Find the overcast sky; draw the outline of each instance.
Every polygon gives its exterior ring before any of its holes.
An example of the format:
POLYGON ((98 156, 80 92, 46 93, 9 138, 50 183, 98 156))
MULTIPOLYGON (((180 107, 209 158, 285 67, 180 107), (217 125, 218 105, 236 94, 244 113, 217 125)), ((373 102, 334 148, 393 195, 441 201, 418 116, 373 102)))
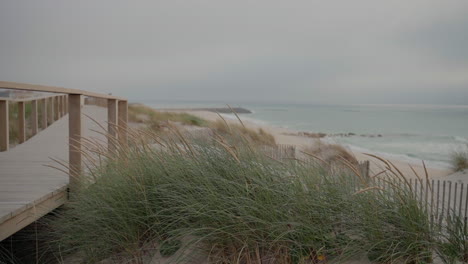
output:
POLYGON ((267 101, 338 103, 397 103, 468 104, 468 0, 392 0, 387 1, 365 0, 328 1, 264 0, 206 0, 128 1, 104 0, 74 1, 0 0, 0 80, 60 86, 111 93, 133 99, 215 100, 234 103, 245 101, 267 101))

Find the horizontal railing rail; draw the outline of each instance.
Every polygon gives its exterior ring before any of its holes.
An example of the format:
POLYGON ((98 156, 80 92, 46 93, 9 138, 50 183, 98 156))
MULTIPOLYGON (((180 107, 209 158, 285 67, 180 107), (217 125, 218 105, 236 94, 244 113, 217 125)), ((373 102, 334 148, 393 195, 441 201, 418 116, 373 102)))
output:
POLYGON ((82 90, 65 88, 61 87, 49 86, 37 85, 20 83, 12 82, 0 81, 0 88, 20 90, 28 91, 45 92, 53 93, 72 94, 76 94, 80 95, 100 98, 120 100, 123 101, 127 101, 127 99, 120 97, 98 93, 82 90))
MULTIPOLYGON (((45 99, 48 99, 52 97, 61 96, 59 95, 46 95, 42 96, 36 96, 24 98, 16 98, 0 97, 2 99, 6 99, 11 102, 28 102, 45 99)), ((66 95, 61 95, 64 96, 66 95)))

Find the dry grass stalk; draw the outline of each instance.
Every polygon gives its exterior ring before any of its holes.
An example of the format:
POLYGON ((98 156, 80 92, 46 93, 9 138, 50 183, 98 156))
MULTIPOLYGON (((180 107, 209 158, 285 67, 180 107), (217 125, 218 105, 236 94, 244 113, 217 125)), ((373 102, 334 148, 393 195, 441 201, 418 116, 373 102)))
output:
POLYGON ((369 191, 374 190, 384 191, 384 189, 380 187, 376 186, 371 186, 373 187, 368 187, 358 191, 353 194, 356 195, 369 191))
POLYGON ((234 110, 229 104, 226 105, 229 107, 231 111, 236 117, 244 128, 246 128, 246 127, 242 121, 239 117, 238 115, 234 110))
POLYGON ((330 166, 330 163, 324 160, 316 155, 313 154, 306 151, 300 151, 300 152, 309 156, 320 161, 325 165, 328 167, 330 166))

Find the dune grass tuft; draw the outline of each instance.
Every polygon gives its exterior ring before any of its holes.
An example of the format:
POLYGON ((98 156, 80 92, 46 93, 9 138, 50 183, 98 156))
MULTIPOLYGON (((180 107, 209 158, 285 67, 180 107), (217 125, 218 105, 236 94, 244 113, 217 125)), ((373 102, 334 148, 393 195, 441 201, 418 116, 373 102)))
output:
POLYGON ((311 154, 330 164, 342 163, 342 161, 348 162, 353 165, 357 165, 358 163, 357 159, 355 158, 353 154, 344 147, 338 144, 334 144, 326 143, 320 140, 315 140, 313 145, 310 145, 302 148, 302 151, 308 154, 311 154))
POLYGON ((129 117, 129 121, 137 123, 143 123, 147 124, 150 128, 158 130, 163 127, 169 121, 178 122, 184 125, 202 126, 206 126, 208 122, 205 120, 190 114, 184 113, 178 113, 157 111, 149 107, 139 104, 130 104, 128 108, 129 117))
POLYGON ((273 146, 276 144, 275 139, 273 135, 265 131, 264 129, 260 128, 256 130, 246 127, 241 124, 228 124, 222 120, 218 120, 210 123, 210 128, 214 129, 218 133, 222 135, 242 135, 247 138, 252 142, 258 145, 264 145, 273 146))
POLYGON ((461 171, 467 169, 468 169, 468 146, 467 144, 463 150, 454 151, 451 156, 451 160, 452 167, 454 170, 455 171, 461 171))

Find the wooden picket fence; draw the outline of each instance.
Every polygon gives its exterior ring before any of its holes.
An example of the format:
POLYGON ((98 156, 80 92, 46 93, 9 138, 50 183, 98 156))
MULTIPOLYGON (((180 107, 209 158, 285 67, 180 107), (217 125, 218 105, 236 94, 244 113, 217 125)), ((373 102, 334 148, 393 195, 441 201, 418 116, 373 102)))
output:
MULTIPOLYGON (((406 184, 406 185, 414 195, 421 207, 423 207, 431 219, 431 225, 437 224, 439 225, 443 224, 448 225, 455 219, 462 220, 465 226, 466 226, 468 214, 468 184, 461 182, 454 182, 446 180, 422 179, 410 178, 407 183, 403 183, 402 180, 397 181, 398 184, 406 184)), ((376 178, 374 183, 384 189, 390 189, 390 185, 381 178, 376 178)))
MULTIPOLYGON (((466 227, 467 226, 468 210, 468 183, 455 182, 443 180, 428 179, 408 178, 407 181, 401 179, 395 180, 394 178, 393 183, 401 186, 405 185, 414 195, 419 202, 421 207, 425 209, 433 225, 437 224, 446 226, 456 218, 461 219, 466 227)), ((297 151, 296 146, 280 144, 275 146, 265 146, 261 147, 262 152, 267 156, 278 161, 285 162, 297 161, 304 165, 316 166, 319 162, 312 158, 306 158, 297 151)), ((383 174, 377 177, 372 177, 370 170, 370 161, 363 161, 358 164, 357 171, 363 179, 367 179, 369 186, 376 186, 386 191, 392 191, 392 187, 388 177, 383 174)), ((357 177, 352 177, 352 183, 357 191, 363 186, 357 177)), ((190 134, 205 137, 210 134, 206 129, 195 133, 191 132, 190 134)))
MULTIPOLYGON (((448 226, 456 219, 461 220, 464 226, 468 228, 468 183, 458 182, 454 182, 446 180, 408 178, 406 182, 402 179, 393 180, 393 183, 401 186, 405 185, 414 196, 420 204, 421 208, 424 208, 430 219, 431 225, 448 226)), ((374 178, 370 177, 370 161, 364 161, 359 163, 357 169, 363 178, 367 179, 370 186, 376 186, 386 191, 392 191, 392 187, 388 178, 384 175, 374 178)), ((296 146, 288 145, 279 145, 275 147, 264 147, 265 154, 275 159, 282 161, 298 159, 296 146)), ((360 188, 357 177, 353 177, 356 190, 360 188)), ((314 160, 309 160, 311 165, 317 164, 314 160)))
MULTIPOLYGON (((314 166, 320 163, 319 161, 312 158, 305 158, 304 155, 298 155, 297 147, 294 145, 279 144, 275 146, 263 146, 262 151, 268 156, 274 159, 281 161, 287 161, 296 160, 302 163, 307 165, 314 166)), ((370 169, 369 171, 370 164, 368 160, 358 163, 357 170, 363 178, 369 178, 370 169)))

